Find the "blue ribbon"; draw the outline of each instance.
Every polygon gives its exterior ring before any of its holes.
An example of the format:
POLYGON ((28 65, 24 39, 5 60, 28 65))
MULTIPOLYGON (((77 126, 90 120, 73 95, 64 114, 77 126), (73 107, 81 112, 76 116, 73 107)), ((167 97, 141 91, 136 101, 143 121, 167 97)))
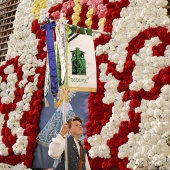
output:
POLYGON ((47 49, 49 61, 50 76, 51 84, 51 91, 54 97, 56 97, 56 96, 58 92, 58 79, 57 74, 56 57, 54 45, 54 42, 53 29, 56 25, 55 21, 50 22, 49 18, 47 18, 46 21, 47 21, 46 24, 41 26, 42 31, 43 30, 46 30, 46 39, 47 49))

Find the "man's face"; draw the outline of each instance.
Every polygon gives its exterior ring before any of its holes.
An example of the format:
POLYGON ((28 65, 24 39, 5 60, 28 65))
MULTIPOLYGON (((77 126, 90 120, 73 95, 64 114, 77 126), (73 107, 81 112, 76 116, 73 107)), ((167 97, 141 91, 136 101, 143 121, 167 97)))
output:
POLYGON ((72 125, 70 129, 70 133, 73 135, 79 136, 80 135, 83 133, 83 130, 81 122, 77 121, 72 121, 72 125))

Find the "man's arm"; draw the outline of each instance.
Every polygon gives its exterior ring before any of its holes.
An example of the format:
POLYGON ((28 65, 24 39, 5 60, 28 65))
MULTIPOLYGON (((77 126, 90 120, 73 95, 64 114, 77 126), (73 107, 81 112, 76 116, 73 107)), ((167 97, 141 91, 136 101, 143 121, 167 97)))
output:
POLYGON ((49 146, 48 155, 54 159, 56 159, 60 158, 61 154, 64 152, 65 148, 65 140, 62 135, 59 134, 55 137, 57 138, 52 138, 52 141, 49 146))
POLYGON ((56 159, 60 158, 61 154, 64 152, 65 148, 65 134, 69 132, 68 124, 66 121, 62 126, 60 132, 56 137, 57 138, 52 138, 52 141, 49 146, 48 155, 53 158, 56 159))

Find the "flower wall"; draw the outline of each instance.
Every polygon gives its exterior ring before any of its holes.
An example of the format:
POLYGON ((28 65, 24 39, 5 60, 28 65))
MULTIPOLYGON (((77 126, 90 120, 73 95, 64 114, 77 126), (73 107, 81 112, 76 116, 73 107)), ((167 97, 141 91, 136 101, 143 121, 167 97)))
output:
POLYGON ((46 52, 45 48, 46 48, 45 40, 43 35, 46 35, 40 29, 39 25, 34 23, 35 17, 31 11, 30 4, 31 6, 31 1, 24 0, 26 1, 21 1, 17 9, 15 20, 13 24, 14 29, 14 33, 10 35, 10 40, 8 44, 8 52, 6 57, 7 59, 5 62, 1 63, 0 70, 0 121, 1 119, 0 128, 0 169, 6 169, 4 170, 13 169, 19 169, 23 170, 31 167, 33 156, 34 149, 36 145, 36 141, 40 111, 42 107, 41 105, 43 94, 43 90, 45 75, 46 52), (36 34, 33 32, 36 30, 40 31, 36 34), (42 36, 42 38, 38 37, 42 36))
POLYGON ((61 0, 57 1, 51 0, 34 0, 33 4, 30 0, 21 0, 18 7, 14 23, 14 33, 10 36, 10 40, 8 46, 7 61, 0 66, 0 116, 1 120, 0 155, 0 166, 6 169, 22 167, 21 169, 26 169, 30 167, 33 157, 33 151, 35 147, 39 115, 41 108, 41 104, 45 74, 46 55, 45 32, 40 29, 40 22, 43 22, 47 16, 52 20, 62 12, 70 25, 71 24, 111 33, 108 35, 97 33, 93 33, 94 42, 96 53, 97 77, 97 93, 91 93, 88 100, 89 120, 86 126, 87 137, 85 141, 85 147, 88 153, 91 166, 93 170, 109 170, 114 167, 120 170, 140 169, 157 170, 155 169, 167 170, 170 165, 169 159, 170 149, 170 108, 169 104, 170 96, 170 36, 169 29, 170 21, 167 15, 167 11, 164 7, 168 4, 168 0, 93 0, 89 1, 85 0, 61 0))

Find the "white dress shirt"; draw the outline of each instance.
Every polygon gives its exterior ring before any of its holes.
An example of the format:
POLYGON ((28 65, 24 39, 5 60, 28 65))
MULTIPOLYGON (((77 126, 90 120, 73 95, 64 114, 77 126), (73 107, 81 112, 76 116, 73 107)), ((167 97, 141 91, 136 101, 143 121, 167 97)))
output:
MULTIPOLYGON (((59 134, 55 137, 57 138, 52 138, 52 141, 49 146, 48 155, 54 159, 56 159, 60 158, 65 149, 65 138, 64 138, 59 134)), ((85 164, 86 170, 91 170, 88 159, 87 154, 85 156, 85 164)), ((75 140, 75 137, 74 140, 78 149, 79 155, 80 153, 80 147, 78 143, 79 142, 75 140)))

